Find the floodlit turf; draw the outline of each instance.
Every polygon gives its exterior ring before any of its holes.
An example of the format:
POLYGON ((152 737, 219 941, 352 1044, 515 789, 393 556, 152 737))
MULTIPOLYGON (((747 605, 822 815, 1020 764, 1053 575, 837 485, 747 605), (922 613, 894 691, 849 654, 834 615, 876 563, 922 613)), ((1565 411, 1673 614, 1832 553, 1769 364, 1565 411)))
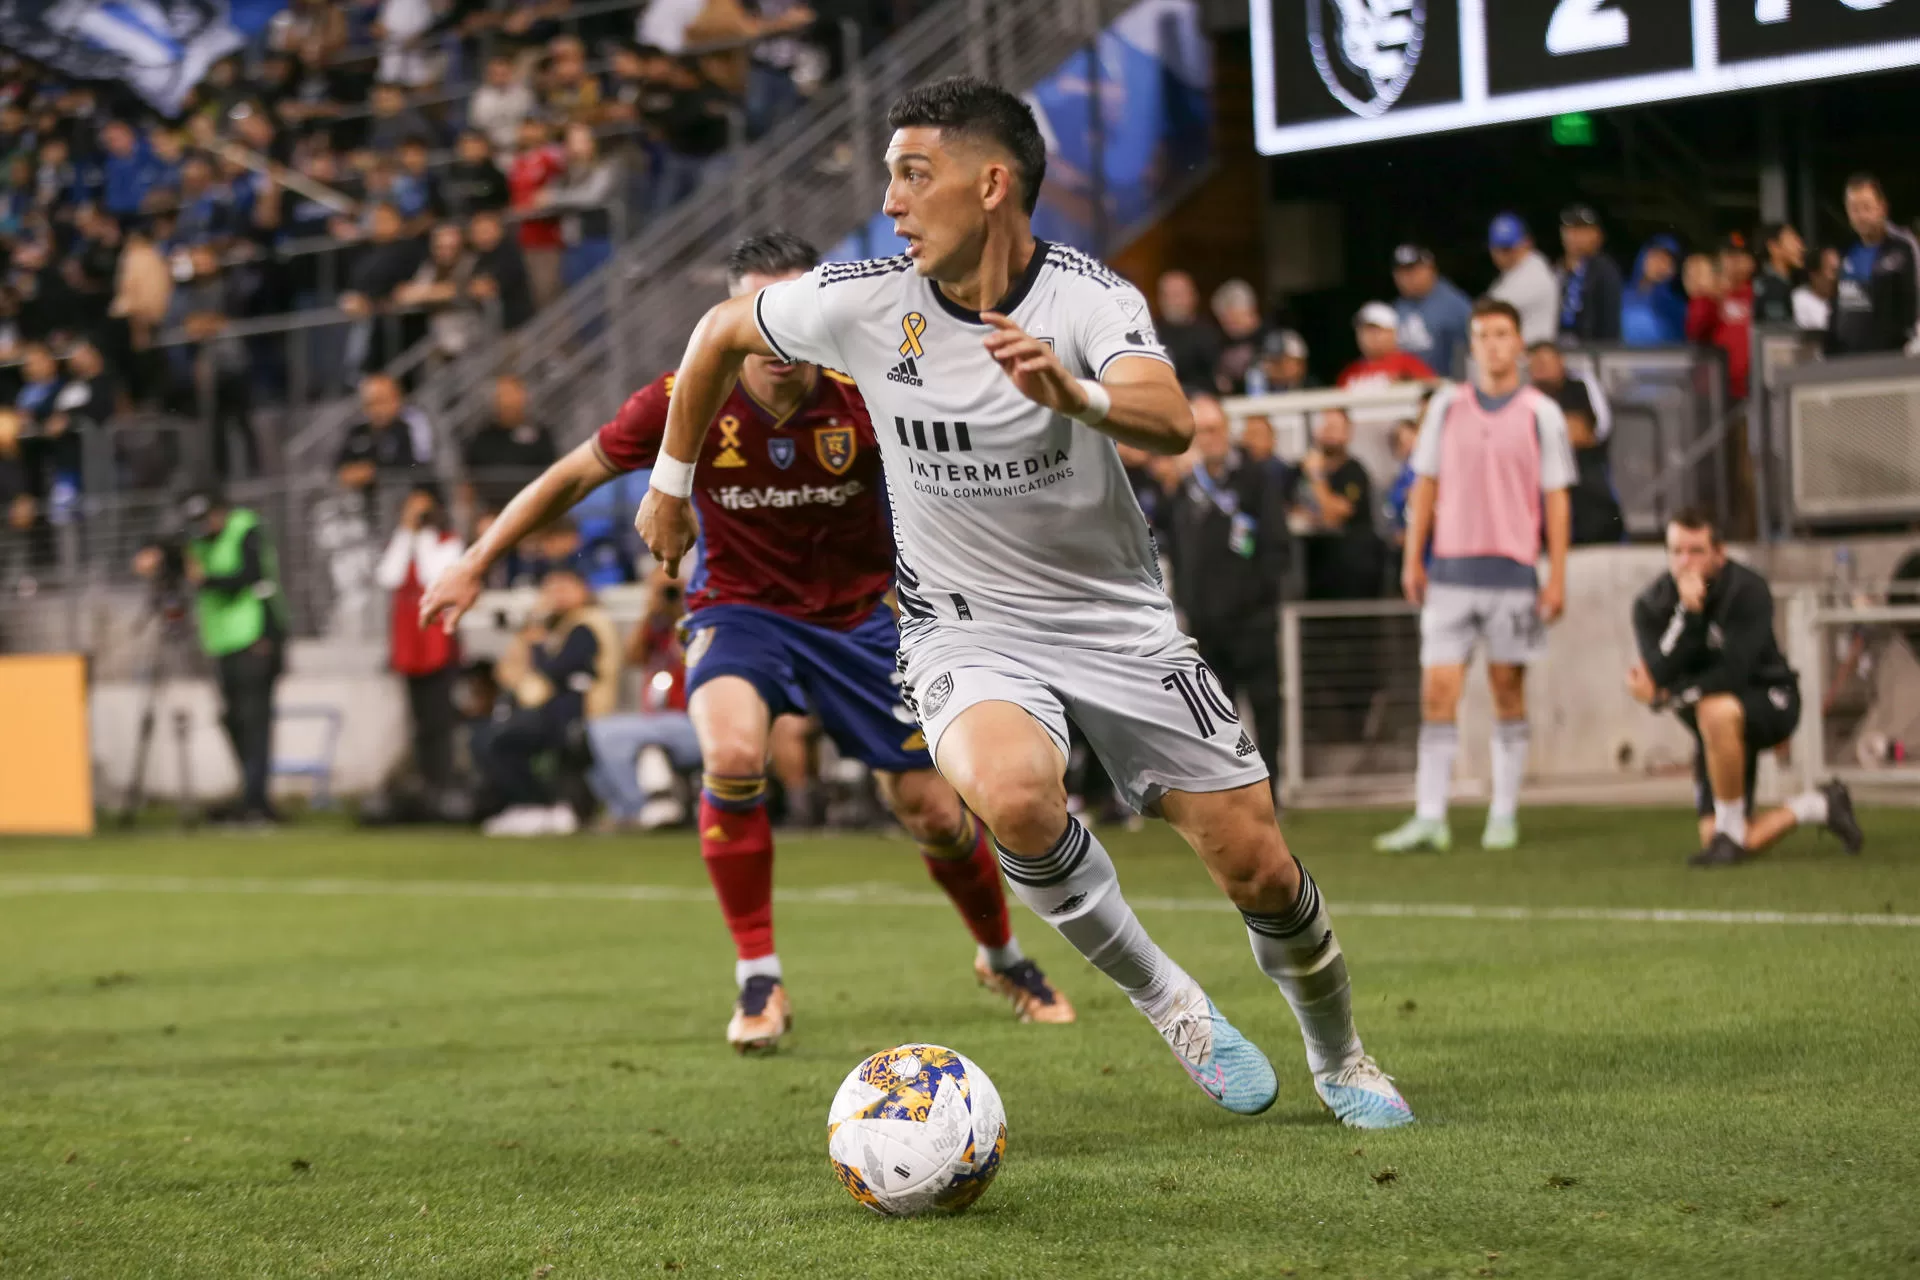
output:
MULTIPOLYGON (((904 843, 867 836, 787 840, 780 870, 779 936, 798 1015, 790 1048, 772 1060, 738 1060, 723 1047, 732 957, 687 838, 498 842, 453 833, 369 836, 323 826, 276 837, 152 834, 82 843, 0 841, 0 1276, 592 1277, 651 1275, 976 1276, 1892 1276, 1920 1272, 1920 927, 1339 915, 1340 903, 1920 913, 1920 815, 1874 811, 1862 860, 1801 834, 1773 862, 1729 872, 1682 868, 1692 820, 1676 812, 1561 810, 1526 814, 1519 851, 1487 855, 1474 846, 1479 814, 1457 814, 1455 854, 1393 859, 1363 851, 1391 815, 1303 815, 1289 829, 1331 899, 1353 969, 1362 1034, 1422 1117, 1413 1130, 1361 1135, 1333 1126, 1313 1099, 1293 1023, 1230 915, 1163 901, 1140 911, 1149 927, 1281 1067, 1280 1103, 1251 1121, 1214 1109, 1115 990, 1021 908, 1020 935, 1081 1007, 1077 1027, 1020 1027, 970 981, 970 946, 904 843), (980 1062, 1005 1095, 1011 1134, 1005 1170, 978 1206, 959 1219, 886 1221, 857 1206, 829 1175, 824 1118, 835 1085, 869 1051, 910 1038, 947 1042, 980 1062), (595 888, 623 883, 688 890, 622 898, 595 888), (836 885, 895 900, 880 906, 816 892, 836 885)), ((1200 902, 1213 891, 1179 843, 1158 827, 1107 838, 1133 896, 1200 902)))

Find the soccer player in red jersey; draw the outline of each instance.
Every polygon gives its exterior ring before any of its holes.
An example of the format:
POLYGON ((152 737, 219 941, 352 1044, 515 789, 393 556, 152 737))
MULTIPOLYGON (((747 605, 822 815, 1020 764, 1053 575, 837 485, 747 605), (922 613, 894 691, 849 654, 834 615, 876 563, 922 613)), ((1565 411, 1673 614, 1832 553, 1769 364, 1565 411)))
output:
MULTIPOLYGON (((702 533, 688 587, 686 663, 691 713, 705 768, 699 818, 701 851, 737 949, 737 999, 727 1038, 739 1052, 772 1049, 792 1022, 772 939, 772 833, 764 807, 768 730, 773 717, 790 711, 815 714, 840 751, 873 767, 889 807, 919 844, 932 876, 952 899, 978 944, 975 971, 980 983, 1009 999, 1021 1021, 1071 1023, 1075 1011, 1015 942, 990 838, 935 770, 914 715, 902 703, 895 663, 898 635, 891 604, 893 545, 878 449, 866 407, 850 381, 818 367, 757 357, 747 360, 697 459, 694 495, 702 533)), ((440 576, 422 603, 423 624, 439 615, 450 629, 477 598, 486 570, 508 549, 614 476, 653 466, 663 439, 674 375, 668 373, 634 394, 610 423, 518 494, 454 569, 440 576)), ((819 253, 796 237, 778 232, 742 241, 729 257, 729 288, 738 296, 799 275, 816 265, 819 253)))

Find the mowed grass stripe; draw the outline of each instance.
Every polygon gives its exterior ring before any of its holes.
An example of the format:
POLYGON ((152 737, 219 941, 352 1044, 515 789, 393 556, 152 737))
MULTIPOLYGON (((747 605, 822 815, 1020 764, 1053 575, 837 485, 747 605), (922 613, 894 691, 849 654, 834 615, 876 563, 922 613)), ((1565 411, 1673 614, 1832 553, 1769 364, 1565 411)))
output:
MULTIPOLYGON (((709 902, 713 894, 706 886, 550 882, 114 875, 25 875, 0 878, 0 896, 122 893, 530 900, 569 900, 684 903, 709 902)), ((1668 925, 1825 926, 1880 928, 1920 928, 1920 915, 1896 913, 1800 912, 1663 908, 1543 907, 1431 903, 1333 901, 1337 914, 1355 917, 1449 919, 1466 921, 1647 923, 1668 925)), ((948 907, 946 897, 875 882, 776 891, 776 901, 790 905, 841 906, 948 907)), ((1223 898, 1129 897, 1135 907, 1152 911, 1226 913, 1233 909, 1223 898)))

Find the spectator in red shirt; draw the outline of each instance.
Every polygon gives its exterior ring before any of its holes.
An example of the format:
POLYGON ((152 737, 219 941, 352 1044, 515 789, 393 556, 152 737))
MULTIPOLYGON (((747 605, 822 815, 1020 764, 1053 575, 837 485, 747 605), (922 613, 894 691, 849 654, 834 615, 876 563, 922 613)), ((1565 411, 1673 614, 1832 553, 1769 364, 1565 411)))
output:
MULTIPOLYGON (((523 215, 537 208, 539 193, 566 171, 566 157, 561 148, 553 144, 547 124, 530 118, 520 123, 517 148, 507 170, 511 210, 523 215)), ((562 233, 558 217, 527 218, 520 223, 519 239, 536 308, 544 306, 558 296, 561 288, 562 233)))
POLYGON ((1394 308, 1383 302, 1376 301, 1364 305, 1355 316, 1356 339, 1362 357, 1347 366, 1338 377, 1337 384, 1342 389, 1384 385, 1397 382, 1434 379, 1438 376, 1424 361, 1399 349, 1397 332, 1398 318, 1394 308))
POLYGON ((464 549, 450 522, 436 486, 429 483, 414 486, 403 504, 399 523, 374 573, 378 586, 391 592, 390 666, 406 680, 412 720, 415 764, 436 811, 453 782, 456 716, 453 693, 459 674, 458 641, 442 627, 421 627, 419 620, 420 602, 427 588, 459 559, 464 549))
POLYGON ((1753 305, 1754 257, 1744 237, 1734 233, 1723 242, 1718 255, 1718 277, 1711 280, 1702 272, 1689 303, 1686 333, 1690 343, 1718 346, 1726 353, 1729 397, 1738 403, 1747 399, 1753 305))

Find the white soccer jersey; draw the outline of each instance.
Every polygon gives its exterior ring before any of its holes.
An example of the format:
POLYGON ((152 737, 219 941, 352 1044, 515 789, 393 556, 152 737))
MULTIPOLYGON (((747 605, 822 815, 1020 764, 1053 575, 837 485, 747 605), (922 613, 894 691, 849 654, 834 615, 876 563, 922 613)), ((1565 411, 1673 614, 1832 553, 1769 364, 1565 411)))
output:
MULTIPOLYGON (((1161 586, 1152 540, 1111 438, 1025 398, 981 345, 992 327, 949 300, 904 257, 824 265, 798 279, 769 286, 756 297, 756 320, 768 344, 785 359, 819 364, 850 374, 866 401, 881 445, 894 516, 903 646, 937 627, 1047 638, 1099 649, 1151 653, 1176 633, 1172 607, 1161 586)), ((1034 256, 1001 308, 1022 330, 1051 345, 1074 376, 1098 378, 1115 359, 1132 354, 1165 361, 1142 294, 1105 266, 1072 248, 1037 241, 1034 256)))

